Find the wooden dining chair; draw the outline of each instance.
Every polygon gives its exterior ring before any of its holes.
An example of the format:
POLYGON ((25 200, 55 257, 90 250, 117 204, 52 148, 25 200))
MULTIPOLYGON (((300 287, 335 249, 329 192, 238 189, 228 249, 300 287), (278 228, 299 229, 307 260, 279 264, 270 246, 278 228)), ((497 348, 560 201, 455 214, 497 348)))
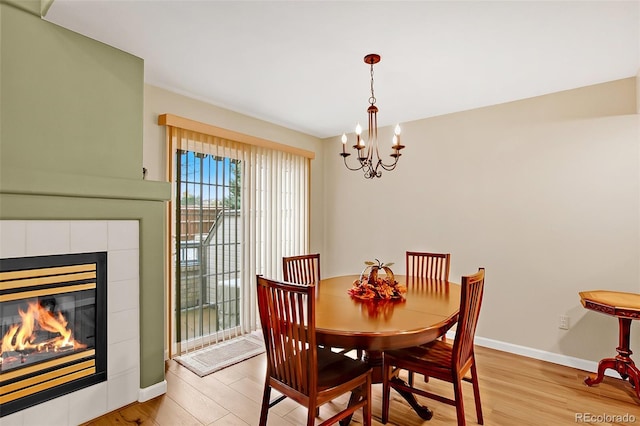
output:
POLYGON ((478 424, 483 424, 483 419, 480 399, 478 379, 474 351, 474 338, 483 296, 485 271, 483 267, 475 274, 462 277, 460 307, 458 324, 453 344, 437 340, 418 346, 384 352, 383 397, 382 422, 386 424, 389 417, 390 391, 391 387, 402 392, 409 392, 456 406, 458 425, 465 425, 465 418, 461 385, 463 380, 472 383, 478 424), (433 393, 426 389, 409 386, 395 375, 400 368, 452 383, 454 390, 454 399, 449 398, 433 393), (471 378, 465 377, 470 370, 471 378))
MULTIPOLYGON (((434 253, 428 252, 406 251, 405 261, 406 265, 407 284, 417 283, 422 278, 434 279, 444 283, 449 280, 450 266, 450 253, 434 253)), ((408 379, 410 386, 413 386, 414 374, 410 371, 408 379)), ((446 335, 443 334, 440 339, 446 342, 446 335)), ((424 377, 425 382, 428 382, 428 376, 424 377)))
POLYGON ((448 281, 450 268, 450 253, 432 253, 426 252, 406 251, 406 274, 408 278, 412 277, 417 278, 429 278, 448 281))
POLYGON ((259 425, 266 425, 269 408, 287 397, 308 408, 307 426, 314 425, 318 407, 348 392, 352 393, 349 403, 345 409, 323 421, 320 425, 328 425, 351 416, 359 409, 363 408, 363 425, 371 425, 371 395, 372 369, 367 363, 324 349, 319 349, 316 343, 315 320, 315 285, 307 285, 275 281, 257 276, 257 298, 260 318, 266 349, 267 367, 259 425), (283 396, 270 403, 271 389, 277 390, 283 396))
MULTIPOLYGON (((301 284, 317 284, 321 281, 320 266, 320 254, 316 253, 315 254, 297 255, 295 256, 283 257, 283 281, 301 284)), ((338 348, 337 350, 343 353, 347 353, 351 351, 351 348, 338 348)), ((361 350, 356 350, 356 358, 361 359, 363 354, 361 350)))
POLYGON ((320 256, 317 252, 316 254, 311 254, 283 257, 283 275, 284 281, 302 284, 312 284, 317 283, 321 280, 320 267, 320 256))

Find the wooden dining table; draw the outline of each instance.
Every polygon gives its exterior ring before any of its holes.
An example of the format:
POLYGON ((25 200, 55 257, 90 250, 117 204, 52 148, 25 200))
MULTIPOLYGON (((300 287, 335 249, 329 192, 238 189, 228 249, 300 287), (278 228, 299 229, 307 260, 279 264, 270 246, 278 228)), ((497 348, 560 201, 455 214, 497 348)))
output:
MULTIPOLYGON (((360 300, 349 295, 348 291, 360 275, 348 275, 322 279, 316 286, 316 329, 317 343, 325 346, 364 350, 364 358, 373 368, 373 383, 382 383, 382 363, 384 351, 423 344, 436 339, 446 333, 457 321, 460 302, 460 285, 447 281, 395 275, 395 280, 408 287, 403 299, 381 300, 360 300)), ((428 408, 417 403, 414 396, 409 393, 400 393, 423 419, 431 419, 432 413, 428 408)))

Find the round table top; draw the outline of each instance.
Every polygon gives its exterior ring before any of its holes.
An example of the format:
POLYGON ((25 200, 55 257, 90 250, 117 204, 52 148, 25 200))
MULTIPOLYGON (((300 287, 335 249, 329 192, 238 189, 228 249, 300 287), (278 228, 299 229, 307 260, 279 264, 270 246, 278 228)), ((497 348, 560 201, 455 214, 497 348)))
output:
POLYGON ((408 283, 405 276, 395 275, 396 281, 407 286, 407 292, 404 300, 380 301, 361 301, 350 296, 347 292, 359 275, 350 275, 323 279, 317 285, 316 314, 316 333, 318 343, 329 346, 377 351, 413 346, 431 341, 445 333, 457 320, 460 302, 460 285, 450 282, 430 279, 412 278, 408 283))

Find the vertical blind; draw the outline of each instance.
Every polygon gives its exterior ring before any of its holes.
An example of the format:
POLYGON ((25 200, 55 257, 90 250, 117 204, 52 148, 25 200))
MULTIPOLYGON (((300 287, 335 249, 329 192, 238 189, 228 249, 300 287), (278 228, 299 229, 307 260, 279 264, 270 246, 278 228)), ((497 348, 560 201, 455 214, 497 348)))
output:
POLYGON ((258 324, 256 293, 256 274, 272 278, 282 277, 282 257, 309 252, 309 198, 310 158, 298 154, 240 142, 168 125, 167 129, 173 157, 177 149, 237 160, 241 171, 240 187, 241 245, 241 276, 240 283, 241 307, 240 334, 255 330, 258 324))

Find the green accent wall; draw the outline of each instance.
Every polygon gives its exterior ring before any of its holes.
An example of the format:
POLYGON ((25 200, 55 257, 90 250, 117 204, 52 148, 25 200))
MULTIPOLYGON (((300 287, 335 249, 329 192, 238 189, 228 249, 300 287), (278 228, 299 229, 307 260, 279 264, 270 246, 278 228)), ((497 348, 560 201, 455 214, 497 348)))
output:
POLYGON ((141 59, 43 20, 39 16, 40 2, 23 2, 0 0, 0 219, 43 220, 139 220, 140 227, 140 387, 145 388, 164 380, 165 251, 166 231, 166 201, 170 199, 171 188, 169 183, 142 180, 144 63, 141 59))
POLYGON ((43 20, 37 16, 7 5, 2 5, 1 32, 2 122, 1 135, 3 140, 1 165, 10 165, 19 169, 58 172, 69 174, 137 179, 142 177, 142 133, 144 65, 141 59, 43 20))

